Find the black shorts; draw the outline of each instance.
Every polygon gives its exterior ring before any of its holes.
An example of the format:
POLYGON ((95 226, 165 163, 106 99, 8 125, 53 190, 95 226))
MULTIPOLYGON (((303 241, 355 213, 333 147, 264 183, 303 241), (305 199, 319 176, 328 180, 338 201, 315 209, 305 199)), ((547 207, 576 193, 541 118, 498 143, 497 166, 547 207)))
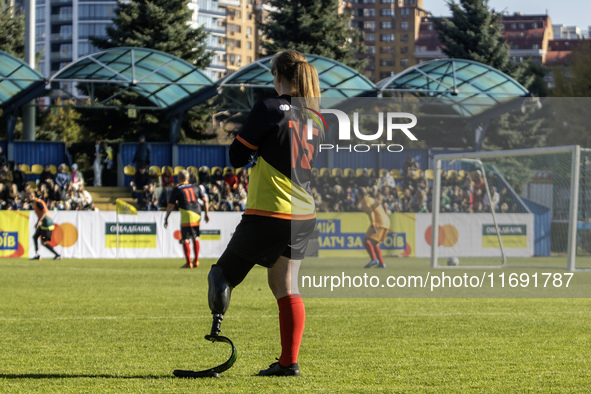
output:
POLYGON ((51 240, 52 234, 52 230, 42 230, 41 228, 37 228, 37 229, 34 235, 34 239, 40 237, 43 243, 49 242, 51 240))
POLYGON ((226 279, 233 286, 237 286, 256 263, 270 269, 281 256, 296 260, 300 260, 304 258, 308 242, 314 231, 316 223, 315 219, 300 221, 294 221, 254 215, 243 215, 241 221, 237 227, 225 251, 217 262, 224 272, 226 279))
POLYGON ((195 239, 199 237, 200 235, 200 227, 198 226, 184 226, 186 227, 181 227, 181 242, 187 240, 195 239))

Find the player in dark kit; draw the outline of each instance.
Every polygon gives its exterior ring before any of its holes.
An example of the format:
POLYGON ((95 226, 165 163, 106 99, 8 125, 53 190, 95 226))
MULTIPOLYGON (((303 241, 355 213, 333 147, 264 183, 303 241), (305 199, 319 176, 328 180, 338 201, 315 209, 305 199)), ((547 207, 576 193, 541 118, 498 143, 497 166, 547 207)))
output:
POLYGON ((205 222, 209 221, 208 211, 209 209, 207 199, 198 185, 188 183, 189 175, 185 169, 178 173, 178 186, 174 188, 171 194, 164 223, 164 228, 168 227, 168 219, 173 209, 178 206, 181 216, 181 242, 186 259, 186 264, 180 268, 195 268, 199 266, 199 244, 200 226, 202 206, 199 200, 203 201, 205 222), (191 262, 191 251, 190 242, 193 241, 195 259, 191 262))
POLYGON ((35 198, 34 192, 29 192, 29 198, 34 201, 33 207, 38 217, 38 221, 36 225, 36 231, 33 237, 35 252, 33 259, 40 260, 42 259, 38 252, 38 239, 41 238, 42 244, 54 254, 54 260, 61 260, 62 256, 57 253, 49 243, 51 240, 53 230, 55 226, 46 204, 42 199, 35 198))
POLYGON ((310 192, 311 168, 323 135, 314 128, 312 139, 308 139, 305 116, 303 107, 318 109, 320 93, 317 71, 300 52, 289 50, 278 54, 272 59, 272 70, 275 88, 280 96, 263 100, 255 104, 229 151, 231 164, 235 167, 242 167, 255 157, 256 163, 251 171, 246 210, 225 251, 209 273, 209 305, 213 315, 211 337, 219 336, 221 323, 229 304, 231 290, 240 284, 254 265, 258 264, 267 268, 269 286, 278 302, 281 343, 281 357, 268 368, 259 372, 260 376, 299 376, 300 372, 297 362, 305 321, 305 309, 297 284, 298 271, 316 222, 314 202, 310 192), (292 105, 292 97, 302 97, 304 104, 299 107, 292 105))

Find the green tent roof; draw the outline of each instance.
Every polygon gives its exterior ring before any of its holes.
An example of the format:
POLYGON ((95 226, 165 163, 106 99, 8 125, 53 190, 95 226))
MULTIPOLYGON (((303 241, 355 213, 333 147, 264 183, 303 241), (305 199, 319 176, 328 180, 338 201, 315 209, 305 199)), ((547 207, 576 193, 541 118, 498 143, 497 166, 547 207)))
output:
POLYGON ((20 97, 22 97, 35 90, 39 91, 45 84, 43 76, 33 69, 28 66, 25 62, 5 52, 0 51, 0 108, 5 108, 10 106, 20 97))
POLYGON ((181 59, 166 53, 151 49, 141 48, 120 47, 102 51, 80 58, 57 73, 50 81, 55 82, 75 82, 119 84, 139 94, 152 102, 157 108, 166 109, 188 99, 204 88, 213 86, 213 82, 193 65, 181 59))
POLYGON ((460 59, 441 59, 419 64, 395 75, 378 82, 377 86, 382 94, 404 95, 408 94, 418 97, 432 98, 442 104, 452 106, 459 115, 468 117, 477 115, 495 106, 509 102, 518 97, 526 97, 530 95, 527 89, 507 75, 489 66, 472 61, 460 59))
MULTIPOLYGON (((309 62, 317 69, 319 76, 322 97, 342 97, 344 98, 353 97, 365 94, 369 91, 376 91, 376 85, 357 71, 334 60, 315 55, 305 54, 309 62)), ((269 56, 258 60, 229 75, 217 83, 222 87, 235 87, 268 88, 273 89, 273 76, 271 73, 271 61, 273 57, 269 56)))

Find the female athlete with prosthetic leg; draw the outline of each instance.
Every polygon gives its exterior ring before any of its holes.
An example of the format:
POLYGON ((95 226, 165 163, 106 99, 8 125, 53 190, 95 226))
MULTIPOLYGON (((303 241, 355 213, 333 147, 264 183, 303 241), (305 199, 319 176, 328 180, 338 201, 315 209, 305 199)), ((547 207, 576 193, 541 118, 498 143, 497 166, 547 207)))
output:
POLYGON ((229 304, 232 289, 241 283, 253 266, 257 264, 267 267, 269 286, 278 303, 282 352, 280 358, 268 368, 259 372, 260 376, 300 376, 297 360, 305 322, 305 308, 297 286, 298 271, 316 222, 314 203, 310 193, 311 168, 323 135, 315 129, 312 140, 308 140, 304 131, 305 117, 301 114, 303 109, 291 105, 291 97, 301 97, 305 107, 317 110, 320 93, 317 71, 300 52, 289 50, 275 55, 272 61, 272 72, 274 76, 274 85, 279 97, 264 99, 255 104, 229 151, 231 163, 234 167, 243 167, 255 156, 256 163, 251 172, 246 210, 225 251, 209 273, 209 305, 213 315, 211 337, 219 336, 221 322, 229 304))

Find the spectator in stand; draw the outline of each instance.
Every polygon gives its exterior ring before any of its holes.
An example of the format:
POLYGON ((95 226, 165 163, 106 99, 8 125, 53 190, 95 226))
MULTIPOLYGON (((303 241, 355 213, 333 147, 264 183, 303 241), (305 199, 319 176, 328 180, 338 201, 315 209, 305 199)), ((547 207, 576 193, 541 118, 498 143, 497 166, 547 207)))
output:
POLYGON ((453 172, 449 177, 449 178, 447 181, 449 186, 453 186, 452 187, 460 184, 459 176, 458 176, 457 172, 453 172))
POLYGON ((64 208, 64 210, 70 210, 72 205, 72 201, 75 195, 75 192, 72 184, 70 184, 67 188, 63 194, 64 208))
POLYGON ((511 200, 507 187, 503 187, 501 190, 501 192, 499 198, 500 209, 502 210, 502 206, 505 205, 507 206, 507 212, 508 210, 509 205, 511 202, 511 200))
POLYGON ((189 175, 189 179, 188 180, 189 184, 192 184, 199 185, 198 176, 198 169, 196 173, 195 170, 196 169, 191 168, 189 169, 188 167, 187 171, 189 175))
POLYGON ((72 186, 74 191, 76 191, 81 187, 79 186, 84 185, 84 178, 82 174, 78 169, 78 164, 74 163, 71 168, 71 175, 70 173, 72 186))
POLYGON ((49 164, 48 164, 44 166, 39 178, 39 185, 48 183, 47 180, 54 180, 53 173, 52 175, 50 167, 51 168, 49 164))
POLYGON ((463 179, 459 182, 462 189, 463 190, 465 191, 466 190, 472 191, 473 189, 473 184, 472 179, 470 173, 467 172, 463 179))
POLYGON ((241 171, 237 174, 239 181, 239 183, 243 185, 246 192, 248 192, 248 183, 249 185, 248 171, 244 168, 240 170, 241 171))
POLYGON ((3 152, 3 149, 1 145, 0 146, 0 168, 4 165, 8 165, 8 161, 6 156, 3 152))
POLYGON ((428 212, 428 210, 426 204, 426 192, 424 191, 417 190, 413 196, 412 195, 411 206, 411 212, 423 213, 428 212))
POLYGON ((103 160, 106 153, 102 144, 100 138, 97 138, 95 142, 94 151, 94 160, 93 164, 94 178, 93 185, 96 187, 102 187, 103 160))
POLYGON ((62 192, 66 192, 71 182, 71 177, 70 175, 66 173, 65 168, 66 170, 66 165, 62 163, 58 167, 57 172, 55 176, 55 184, 59 187, 62 192))
POLYGON ((204 185, 207 189, 208 188, 211 182, 210 170, 207 166, 203 166, 199 169, 198 173, 199 181, 200 185, 204 185))
POLYGON ((327 202, 331 210, 337 212, 342 211, 341 202, 345 200, 346 195, 342 187, 337 183, 333 188, 332 192, 330 196, 328 196, 328 200, 327 202))
POLYGON ((319 212, 319 208, 323 202, 322 199, 322 197, 318 191, 314 186, 311 190, 311 194, 314 200, 317 212, 318 210, 319 212))
POLYGON ((350 187, 346 187, 344 200, 342 202, 341 206, 343 211, 346 212, 354 212, 356 208, 356 194, 353 190, 353 188, 349 186, 350 187))
POLYGON ((388 186, 382 186, 381 189, 382 200, 384 204, 386 204, 388 212, 391 213, 396 211, 395 207, 398 199, 397 198, 392 191, 392 190, 396 190, 388 186))
POLYGON ((375 180, 373 178, 370 174, 368 169, 364 168, 362 173, 361 175, 357 177, 356 182, 357 186, 360 187, 367 187, 365 188, 371 187, 375 184, 375 180))
POLYGON ((55 185, 54 183, 52 190, 49 192, 50 198, 53 201, 59 202, 64 200, 64 194, 62 190, 57 183, 55 185))
POLYGON ((319 188, 319 192, 325 197, 331 194, 331 192, 333 189, 335 185, 334 178, 331 177, 329 171, 325 171, 321 176, 318 182, 319 188))
POLYGON ((229 168, 228 168, 224 176, 224 184, 229 186, 232 191, 236 190, 237 187, 239 182, 238 178, 235 174, 233 169, 229 168))
POLYGON ((429 185, 425 173, 423 173, 417 178, 415 183, 415 187, 418 193, 419 192, 428 193, 429 189, 429 185))
POLYGON ((152 179, 147 172, 145 166, 141 166, 134 176, 133 180, 129 183, 132 188, 132 197, 137 199, 138 206, 140 209, 144 208, 144 198, 145 192, 149 187, 149 185, 153 183, 152 179))
POLYGON ((223 181, 223 179, 222 170, 217 168, 211 178, 211 183, 217 183, 221 188, 224 182, 223 181))
POLYGON ((474 207, 473 212, 476 213, 480 213, 484 212, 484 207, 482 202, 480 202, 475 204, 474 203, 474 207))
POLYGON ((151 183, 148 187, 144 192, 144 196, 143 198, 145 205, 146 210, 149 211, 158 211, 159 207, 158 201, 158 197, 156 192, 154 183, 151 183))
POLYGON ((147 143, 144 135, 139 136, 139 143, 137 147, 134 155, 133 162, 137 169, 143 167, 147 168, 150 164, 151 148, 149 144, 147 143))
POLYGON ((385 171, 383 175, 379 178, 378 182, 378 186, 382 189, 385 185, 386 186, 390 188, 395 188, 396 184, 395 180, 392 176, 389 171, 385 171))
POLYGON ((71 202, 75 210, 87 210, 92 202, 92 197, 89 192, 86 190, 82 184, 78 190, 74 190, 71 202))
POLYGON ((452 204, 452 212, 461 212, 461 208, 462 200, 463 193, 461 187, 458 185, 456 185, 450 195, 450 199, 452 204))
POLYGON ((116 186, 116 175, 114 171, 114 156, 113 149, 106 143, 108 142, 103 141, 102 144, 101 163, 102 161, 102 175, 101 173, 102 181, 102 185, 109 186, 116 186))
POLYGON ((245 211, 245 209, 247 198, 247 192, 245 187, 243 183, 239 183, 236 190, 234 194, 235 207, 238 206, 240 211, 245 211))
POLYGON ((440 212, 451 212, 452 210, 452 206, 451 199, 448 195, 449 191, 448 187, 444 187, 441 194, 440 203, 440 212))
POLYGON ((402 171, 405 177, 406 178, 410 180, 410 179, 414 179, 417 175, 419 168, 418 164, 411 156, 407 156, 405 163, 403 164, 402 171))
POLYGON ((220 210, 222 201, 222 196, 218 185, 216 184, 212 184, 209 194, 210 198, 210 208, 217 211, 220 210))
MULTIPOLYGON (((43 186, 44 187, 46 191, 45 196, 46 194, 46 199, 44 199, 46 202, 48 206, 49 206, 51 202, 55 200, 54 195, 55 182, 51 179, 47 179, 43 186)), ((58 193, 57 200, 57 202, 61 200, 60 196, 58 193)))
POLYGON ((342 178, 341 182, 343 183, 341 184, 345 189, 345 190, 350 187, 352 188, 356 188, 357 184, 356 183, 355 172, 351 170, 344 174, 344 178, 342 178))
POLYGON ((412 208, 411 204, 412 200, 412 197, 410 189, 404 189, 402 199, 401 197, 400 206, 401 212, 412 212, 412 208))
POLYGON ((234 197, 233 193, 229 184, 224 184, 223 188, 222 189, 222 203, 225 203, 229 205, 229 209, 226 210, 231 211, 232 211, 234 206, 234 197))
POLYGON ((461 212, 466 213, 472 213, 473 211, 473 197, 472 192, 468 189, 464 189, 462 195, 461 212))
POLYGON ((14 201, 18 194, 17 186, 13 182, 13 177, 12 172, 8 171, 7 163, 4 163, 0 168, 0 197, 1 205, 0 209, 8 209, 8 207, 12 208, 14 201))
POLYGON ((13 178, 13 182, 16 186, 18 192, 22 192, 24 189, 26 185, 26 176, 24 172, 22 170, 22 164, 18 163, 15 170, 12 171, 13 178))
POLYGON ((47 183, 40 183, 37 188, 35 192, 36 196, 44 201, 48 201, 49 199, 49 191, 47 183))
POLYGON ((474 205, 475 206, 476 206, 480 203, 482 203, 484 197, 485 191, 485 187, 484 178, 482 177, 482 173, 479 169, 478 171, 477 169, 473 182, 474 205))
POLYGON ((157 173, 155 169, 151 168, 149 170, 148 168, 148 173, 151 179, 152 179, 152 183, 153 183, 159 187, 161 178, 157 173))
POLYGON ((498 212, 499 208, 500 195, 499 194, 496 187, 493 186, 491 195, 492 201, 489 202, 488 197, 486 194, 484 198, 485 202, 485 208, 484 208, 487 212, 490 211, 491 206, 495 211, 496 212, 498 212))
POLYGON ((447 170, 442 169, 441 172, 440 178, 441 180, 441 185, 442 187, 449 186, 454 186, 452 185, 451 185, 450 176, 450 175, 447 170))

